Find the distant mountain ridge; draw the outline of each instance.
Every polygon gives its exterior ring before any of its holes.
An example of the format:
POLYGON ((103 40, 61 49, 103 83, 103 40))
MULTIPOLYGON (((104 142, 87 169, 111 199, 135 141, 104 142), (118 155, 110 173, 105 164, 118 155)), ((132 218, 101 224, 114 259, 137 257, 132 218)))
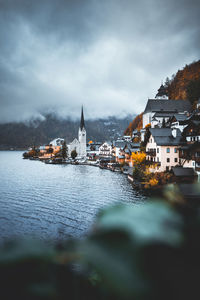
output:
MULTIPOLYGON (((200 59, 199 61, 191 63, 191 64, 185 66, 182 70, 178 70, 178 71, 174 76, 173 74, 171 79, 167 78, 164 85, 168 94, 169 98, 170 99, 179 100, 184 100, 188 99, 191 103, 192 105, 196 105, 195 104, 200 97, 200 59)), ((131 134, 133 130, 142 128, 142 119, 143 113, 137 115, 129 125, 126 129, 124 133, 128 135, 130 135, 131 134)))
MULTIPOLYGON (((30 146, 37 145, 35 146, 46 144, 55 138, 60 137, 66 139, 67 143, 71 142, 73 139, 78 137, 78 129, 80 124, 80 120, 75 121, 68 119, 61 119, 54 114, 49 114, 45 116, 45 120, 32 120, 28 122, 24 123, 14 123, 0 124, 0 149, 8 149, 12 148, 17 149, 22 149, 26 148, 30 146)), ((123 134, 124 128, 126 128, 130 122, 133 116, 127 116, 126 118, 120 119, 116 117, 111 117, 103 119, 91 120, 85 120, 86 127, 87 133, 87 141, 91 140, 96 141, 102 142, 106 140, 112 140, 123 134)))

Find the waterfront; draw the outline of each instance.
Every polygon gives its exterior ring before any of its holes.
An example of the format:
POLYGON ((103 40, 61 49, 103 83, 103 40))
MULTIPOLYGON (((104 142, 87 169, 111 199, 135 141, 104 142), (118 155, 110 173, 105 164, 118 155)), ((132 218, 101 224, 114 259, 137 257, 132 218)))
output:
POLYGON ((49 239, 53 240, 64 239, 70 237, 82 237, 91 229, 97 213, 101 208, 118 203, 131 203, 134 205, 139 205, 145 201, 145 197, 133 189, 126 176, 122 174, 115 173, 90 166, 75 165, 48 165, 38 161, 22 160, 22 152, 18 151, 0 151, 0 158, 1 163, 0 170, 1 181, 0 182, 0 226, 1 230, 0 235, 0 240, 17 236, 28 237, 36 237, 44 240, 49 239))

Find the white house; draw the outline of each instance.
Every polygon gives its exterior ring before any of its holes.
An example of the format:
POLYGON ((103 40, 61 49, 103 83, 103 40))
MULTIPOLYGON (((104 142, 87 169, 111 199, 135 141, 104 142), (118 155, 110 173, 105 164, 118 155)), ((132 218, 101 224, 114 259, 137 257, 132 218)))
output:
POLYGON ((112 156, 112 145, 110 143, 106 142, 104 142, 99 148, 99 156, 104 157, 108 157, 112 156))
POLYGON ((154 128, 150 129, 150 136, 147 143, 146 147, 146 151, 147 155, 146 159, 152 166, 150 169, 150 171, 155 172, 161 172, 170 170, 173 166, 175 166, 180 163, 179 162, 179 150, 181 138, 181 134, 180 130, 176 129, 166 128, 154 128), (155 167, 153 167, 154 164, 155 167))
POLYGON ((62 146, 65 140, 62 138, 57 138, 53 140, 49 143, 49 144, 56 147, 57 146, 62 146))
POLYGON ((188 124, 187 123, 188 115, 186 114, 173 114, 175 115, 171 118, 170 123, 170 127, 172 128, 176 128, 180 130, 182 133, 184 129, 188 124))
MULTIPOLYGON (((152 121, 156 118, 158 123, 162 123, 163 119, 165 119, 165 121, 168 121, 170 117, 171 117, 175 114, 186 114, 186 113, 191 111, 191 105, 189 101, 185 100, 181 100, 153 99, 148 99, 148 101, 145 110, 143 114, 143 127, 144 129, 147 124, 151 124, 152 121), (153 120, 154 115, 155 117, 153 120)), ((153 124, 152 128, 155 125, 153 124)))

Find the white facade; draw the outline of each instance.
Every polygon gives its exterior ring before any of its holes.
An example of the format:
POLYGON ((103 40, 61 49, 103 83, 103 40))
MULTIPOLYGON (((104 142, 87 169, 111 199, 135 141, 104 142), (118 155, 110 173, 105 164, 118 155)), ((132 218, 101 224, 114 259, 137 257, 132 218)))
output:
POLYGON ((200 142, 200 136, 187 136, 186 139, 187 142, 196 142, 194 141, 199 142, 200 142))
POLYGON ((145 128, 145 126, 151 123, 152 118, 155 113, 154 111, 154 113, 150 112, 146 113, 144 113, 143 116, 143 128, 145 128))
POLYGON ((82 128, 83 129, 79 128, 78 136, 79 134, 79 151, 78 156, 82 158, 86 158, 86 154, 87 156, 86 151, 86 131, 84 127, 82 128))
POLYGON ((63 144, 65 140, 62 138, 57 138, 53 140, 50 142, 50 145, 55 146, 59 146, 63 145, 63 144))
POLYGON ((158 146, 154 140, 153 136, 151 135, 149 139, 149 141, 146 146, 146 149, 147 153, 152 152, 155 154, 153 155, 147 155, 146 159, 156 163, 158 163, 158 165, 154 168, 150 168, 151 173, 152 172, 163 172, 170 169, 178 164, 179 164, 179 146, 166 146, 168 145, 162 146, 158 146))
POLYGON ((107 157, 112 155, 112 146, 106 142, 104 142, 99 148, 99 156, 102 156, 107 157))

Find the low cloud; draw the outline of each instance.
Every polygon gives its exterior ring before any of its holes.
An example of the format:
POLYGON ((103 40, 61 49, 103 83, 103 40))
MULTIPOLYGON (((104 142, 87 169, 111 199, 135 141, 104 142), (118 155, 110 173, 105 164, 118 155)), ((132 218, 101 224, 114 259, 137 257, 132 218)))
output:
POLYGON ((199 1, 193 0, 189 1, 183 0, 163 2, 156 0, 129 1, 109 0, 98 1, 94 0, 79 1, 49 0, 40 1, 0 0, 0 99, 1 105, 0 122, 23 121, 33 118, 41 118, 44 113, 55 110, 62 117, 79 118, 81 105, 83 104, 88 118, 104 117, 112 115, 121 116, 132 113, 138 113, 143 110, 148 97, 154 97, 162 80, 171 75, 186 64, 198 59, 200 42, 199 27, 200 23, 198 14, 200 6, 199 1))

